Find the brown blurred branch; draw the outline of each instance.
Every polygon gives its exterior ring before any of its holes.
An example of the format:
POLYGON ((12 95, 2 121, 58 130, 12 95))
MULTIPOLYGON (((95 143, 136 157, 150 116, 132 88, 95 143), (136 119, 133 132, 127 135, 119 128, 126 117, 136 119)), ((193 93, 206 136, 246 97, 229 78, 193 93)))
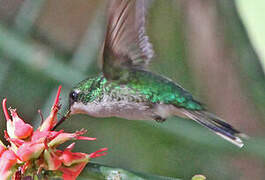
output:
POLYGON ((236 51, 226 40, 227 36, 223 22, 220 13, 217 8, 218 4, 217 1, 207 0, 194 0, 186 1, 182 0, 181 4, 183 8, 183 14, 186 24, 186 35, 189 48, 189 64, 193 70, 195 79, 199 88, 203 93, 208 102, 209 106, 218 114, 225 119, 230 122, 243 131, 250 134, 255 134, 257 130, 261 130, 261 118, 254 105, 253 104, 252 99, 248 98, 240 82, 239 70, 234 62, 236 51))

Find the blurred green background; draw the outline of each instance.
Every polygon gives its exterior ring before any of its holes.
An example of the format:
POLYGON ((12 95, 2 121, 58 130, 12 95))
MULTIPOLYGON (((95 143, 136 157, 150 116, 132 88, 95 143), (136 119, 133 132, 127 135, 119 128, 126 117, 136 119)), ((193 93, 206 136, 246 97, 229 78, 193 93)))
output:
MULTIPOLYGON (((83 128, 87 128, 90 136, 99 138, 97 142, 81 142, 77 144, 76 150, 87 152, 92 152, 101 147, 109 147, 109 155, 94 160, 99 163, 146 173, 189 179, 195 174, 205 174, 209 179, 220 180, 247 180, 251 179, 260 180, 265 179, 265 110, 265 88, 264 67, 265 57, 264 12, 265 2, 261 0, 254 1, 238 0, 154 0, 148 12, 148 33, 153 44, 156 54, 151 66, 151 70, 169 77, 190 91, 214 112, 251 137, 243 148, 239 149, 220 138, 193 122, 182 119, 172 118, 163 123, 140 121, 131 121, 115 118, 96 119, 83 115, 75 115, 62 125, 65 130, 73 131, 83 128)), ((68 93, 73 85, 85 78, 96 74, 100 71, 97 61, 105 29, 105 15, 106 1, 100 0, 0 0, 0 99, 7 97, 8 106, 16 107, 21 116, 27 121, 37 125, 41 120, 36 110, 41 109, 46 117, 50 109, 57 88, 60 84, 64 87, 61 99, 64 110, 67 106, 68 93)), ((5 126, 3 113, 0 113, 1 140, 5 126)))

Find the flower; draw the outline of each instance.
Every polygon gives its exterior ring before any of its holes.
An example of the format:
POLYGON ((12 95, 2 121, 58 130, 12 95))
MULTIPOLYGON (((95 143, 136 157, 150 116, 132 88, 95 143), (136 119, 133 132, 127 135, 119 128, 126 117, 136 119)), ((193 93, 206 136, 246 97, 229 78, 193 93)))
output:
POLYGON ((63 150, 56 149, 58 146, 70 140, 96 140, 96 138, 81 136, 87 132, 85 130, 81 130, 74 133, 69 133, 62 131, 64 130, 56 131, 52 130, 57 122, 57 114, 60 108, 59 101, 61 86, 59 86, 55 100, 50 114, 40 126, 37 130, 34 131, 32 126, 19 117, 16 109, 8 108, 11 114, 11 118, 6 107, 6 99, 2 100, 2 105, 7 125, 7 131, 5 131, 5 138, 12 145, 7 147, 0 141, 0 178, 4 180, 11 178, 14 180, 22 179, 23 177, 30 176, 41 173, 43 170, 52 172, 53 175, 60 176, 66 180, 72 180, 76 179, 90 159, 105 155, 108 148, 103 148, 93 153, 89 154, 78 152, 72 152, 75 144, 73 143, 63 150))

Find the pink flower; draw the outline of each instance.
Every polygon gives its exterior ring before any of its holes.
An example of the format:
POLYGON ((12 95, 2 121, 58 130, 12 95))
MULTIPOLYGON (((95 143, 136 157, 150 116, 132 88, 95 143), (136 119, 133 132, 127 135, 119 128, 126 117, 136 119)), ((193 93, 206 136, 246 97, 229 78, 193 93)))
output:
POLYGON ((0 178, 4 180, 11 178, 14 180, 19 180, 26 176, 30 176, 34 173, 39 173, 42 169, 52 171, 56 174, 61 173, 63 178, 67 180, 72 180, 76 179, 91 158, 102 156, 106 154, 107 148, 104 148, 91 154, 72 152, 75 143, 70 144, 64 151, 56 149, 59 145, 70 140, 96 140, 96 138, 81 136, 87 132, 84 130, 78 131, 74 133, 67 133, 62 130, 58 131, 52 131, 52 128, 57 124, 57 114, 60 108, 59 101, 59 97, 61 89, 61 86, 60 86, 49 116, 45 120, 36 131, 33 131, 33 127, 29 124, 24 122, 24 120, 19 117, 15 109, 9 109, 11 113, 11 118, 6 107, 6 98, 2 102, 3 109, 7 124, 7 131, 5 131, 5 139, 10 142, 11 146, 7 147, 0 141, 0 178))

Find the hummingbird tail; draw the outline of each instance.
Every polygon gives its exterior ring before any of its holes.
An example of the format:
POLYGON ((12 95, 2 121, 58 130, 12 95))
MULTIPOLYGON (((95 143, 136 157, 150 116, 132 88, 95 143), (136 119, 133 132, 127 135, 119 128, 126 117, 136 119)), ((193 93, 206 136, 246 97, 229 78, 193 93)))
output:
POLYGON ((232 143, 241 148, 244 144, 241 139, 243 137, 247 138, 247 135, 241 133, 237 130, 235 129, 229 124, 223 121, 222 119, 211 113, 206 111, 199 111, 183 110, 183 113, 189 118, 208 128, 218 135, 232 143))

